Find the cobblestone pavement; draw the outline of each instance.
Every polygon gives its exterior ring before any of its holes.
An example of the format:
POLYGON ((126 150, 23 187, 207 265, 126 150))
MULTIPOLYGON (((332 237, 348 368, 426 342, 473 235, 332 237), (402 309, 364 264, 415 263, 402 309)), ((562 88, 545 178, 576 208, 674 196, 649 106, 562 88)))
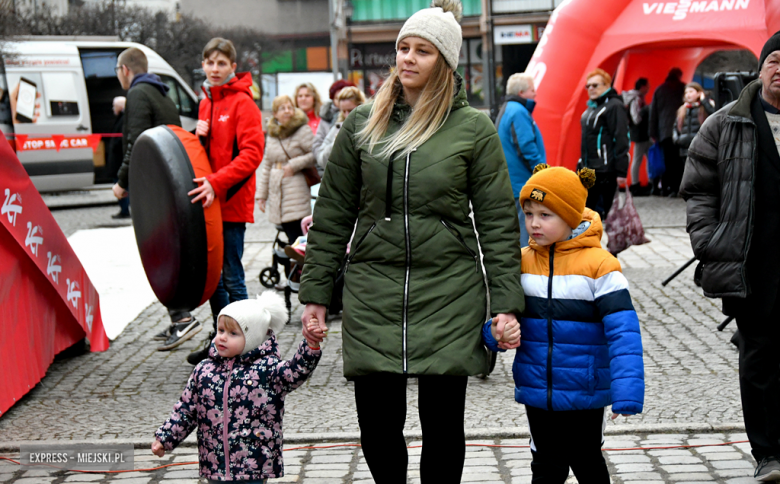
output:
MULTIPOLYGON (((734 325, 721 333, 714 329, 723 319, 718 303, 703 297, 692 281, 693 265, 665 288, 660 282, 692 256, 685 227, 684 201, 677 199, 638 198, 636 202, 652 243, 625 250, 619 257, 631 286, 632 295, 642 327, 647 385, 644 414, 608 423, 607 432, 680 432, 743 428, 737 378, 737 353, 729 341, 734 325)), ((206 339, 207 330, 171 352, 157 352, 151 338, 168 324, 166 311, 158 302, 148 307, 103 353, 67 354, 57 357, 43 381, 0 419, 0 444, 32 440, 129 439, 139 442, 147 440, 168 415, 192 368, 183 359, 206 339)), ((356 439, 357 426, 352 387, 342 376, 340 320, 331 321, 322 361, 310 380, 287 398, 284 435, 290 441, 356 439)), ((526 425, 523 408, 514 402, 511 372, 512 352, 499 355, 495 371, 488 379, 470 378, 467 397, 466 426, 471 438, 523 435, 526 425)), ((271 248, 275 230, 258 211, 255 224, 248 226, 244 259, 250 295, 261 290, 257 275, 271 260, 271 248)), ((109 217, 115 206, 53 211, 55 217, 67 236, 81 229, 118 224, 109 217)), ((300 338, 300 306, 293 295, 293 320, 279 336, 283 355, 291 356, 300 338)), ((416 386, 414 380, 409 382, 407 430, 412 437, 420 430, 416 407, 416 386)), ((645 481, 667 480, 661 459, 648 454, 650 465, 643 458, 636 462, 653 468, 645 481)), ((350 472, 358 468, 357 451, 341 450, 333 454, 349 454, 350 472)), ((501 466, 496 482, 511 482, 511 466, 501 466)), ((208 304, 193 312, 200 320, 211 323, 208 304)), ((300 462, 325 454, 320 450, 296 454, 300 462)), ((499 461, 512 452, 481 449, 499 461)), ((686 439, 688 435, 675 435, 668 439, 686 439)), ((702 463, 709 470, 717 467, 702 463)), ((695 451, 689 457, 700 458, 695 451)))
MULTIPOLYGON (((613 483, 644 484, 659 484, 670 482, 681 484, 706 482, 736 484, 753 484, 753 466, 746 443, 730 443, 747 440, 744 433, 709 433, 705 434, 635 434, 607 437, 604 449, 645 448, 641 450, 607 450, 605 453, 613 483), (725 445, 670 449, 656 448, 686 445, 725 444, 725 445)), ((361 450, 355 446, 314 449, 299 449, 309 444, 287 445, 284 454, 286 476, 270 482, 333 483, 373 483, 361 450)), ((527 484, 531 482, 530 455, 527 438, 497 439, 468 441, 466 459, 461 483, 527 484)), ((81 474, 63 471, 35 470, 22 471, 16 464, 0 460, 0 481, 18 484, 56 484, 74 482, 88 482, 138 484, 170 484, 197 483, 198 464, 169 467, 159 470, 111 474, 81 474)), ((161 459, 154 456, 146 449, 135 449, 134 469, 147 469, 173 463, 197 462, 196 447, 181 447, 161 459)), ((408 483, 419 483, 420 441, 410 440, 408 483)), ((318 443, 313 445, 326 448, 334 443, 318 443)), ((571 475, 567 483, 577 483, 576 478, 571 475)), ((18 454, 4 454, 10 458, 18 458, 18 454)))

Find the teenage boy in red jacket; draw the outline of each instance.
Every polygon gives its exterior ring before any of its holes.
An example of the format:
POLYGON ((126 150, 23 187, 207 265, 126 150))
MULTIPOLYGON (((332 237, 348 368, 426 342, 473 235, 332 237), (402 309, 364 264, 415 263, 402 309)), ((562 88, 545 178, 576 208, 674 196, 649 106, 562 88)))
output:
MULTIPOLYGON (((202 65, 207 77, 202 88, 207 97, 200 102, 199 117, 196 133, 204 143, 214 174, 194 180, 201 185, 188 194, 194 196, 192 203, 202 202, 204 206, 209 206, 216 196, 220 201, 223 224, 224 262, 220 282, 210 301, 216 333, 216 317, 225 306, 231 302, 248 299, 242 261, 246 223, 254 223, 255 172, 261 162, 264 150, 264 138, 260 111, 254 101, 250 90, 252 79, 249 73, 235 74, 236 62, 236 50, 231 41, 214 37, 204 48, 202 65)), ((207 356, 213 334, 206 343, 205 347, 190 354, 187 359, 190 364, 197 364, 207 356)))

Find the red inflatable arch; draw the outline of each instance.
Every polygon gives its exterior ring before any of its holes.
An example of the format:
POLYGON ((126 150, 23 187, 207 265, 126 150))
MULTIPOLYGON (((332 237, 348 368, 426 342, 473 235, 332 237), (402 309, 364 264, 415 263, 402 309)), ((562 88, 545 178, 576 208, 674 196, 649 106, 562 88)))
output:
POLYGON ((613 86, 620 92, 632 88, 636 78, 647 77, 651 85, 651 92, 646 98, 649 103, 653 90, 661 84, 672 67, 681 67, 684 81, 689 82, 700 62, 716 50, 747 49, 759 57, 763 45, 770 36, 780 29, 780 0, 679 0, 675 2, 639 0, 564 0, 553 13, 527 69, 535 78, 537 101, 534 117, 543 133, 548 163, 574 168, 580 156, 580 116, 586 108, 587 95, 584 88, 587 73, 598 67, 615 74, 613 86))

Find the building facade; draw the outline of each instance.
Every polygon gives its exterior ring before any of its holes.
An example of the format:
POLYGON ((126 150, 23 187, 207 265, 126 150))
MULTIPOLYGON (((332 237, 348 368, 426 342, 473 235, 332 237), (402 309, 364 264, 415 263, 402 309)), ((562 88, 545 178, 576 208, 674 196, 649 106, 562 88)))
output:
MULTIPOLYGON (((472 105, 495 111, 504 94, 506 80, 512 73, 524 71, 533 53, 553 10, 563 0, 462 0, 463 18, 461 22, 463 41, 458 70, 464 79, 469 100, 472 105)), ((430 5, 430 0, 346 0, 342 10, 346 18, 346 28, 340 39, 339 58, 345 60, 349 78, 357 83, 370 95, 374 93, 389 70, 394 64, 395 40, 405 20, 415 12, 430 5)))

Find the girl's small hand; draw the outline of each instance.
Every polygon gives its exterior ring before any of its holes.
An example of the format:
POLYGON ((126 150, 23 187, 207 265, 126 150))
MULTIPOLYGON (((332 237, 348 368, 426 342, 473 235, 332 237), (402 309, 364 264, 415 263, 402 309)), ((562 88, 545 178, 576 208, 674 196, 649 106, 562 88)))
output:
POLYGON ((612 420, 615 420, 617 417, 623 415, 621 416, 628 417, 632 415, 628 414, 625 414, 613 413, 611 417, 612 420))
POLYGON ((284 167, 283 172, 284 172, 283 177, 290 177, 294 176, 295 172, 294 172, 293 168, 288 165, 284 167))
POLYGON ((155 440, 152 444, 151 449, 153 454, 159 457, 163 457, 165 455, 165 451, 163 445, 158 441, 160 440, 155 440))
MULTIPOLYGON (((312 338, 324 338, 324 333, 316 317, 312 317, 307 324, 307 329, 310 336, 308 337, 305 336, 308 344, 311 349, 320 349, 320 343, 312 338)), ((306 335, 306 332, 303 333, 306 335)))
POLYGON ((264 199, 260 199, 256 202, 258 202, 258 207, 261 212, 265 213, 266 205, 266 200, 264 199))
POLYGON ((309 341, 318 346, 323 341, 326 336, 327 328, 325 324, 326 312, 326 306, 310 303, 305 306, 301 319, 303 326, 302 334, 309 341))

